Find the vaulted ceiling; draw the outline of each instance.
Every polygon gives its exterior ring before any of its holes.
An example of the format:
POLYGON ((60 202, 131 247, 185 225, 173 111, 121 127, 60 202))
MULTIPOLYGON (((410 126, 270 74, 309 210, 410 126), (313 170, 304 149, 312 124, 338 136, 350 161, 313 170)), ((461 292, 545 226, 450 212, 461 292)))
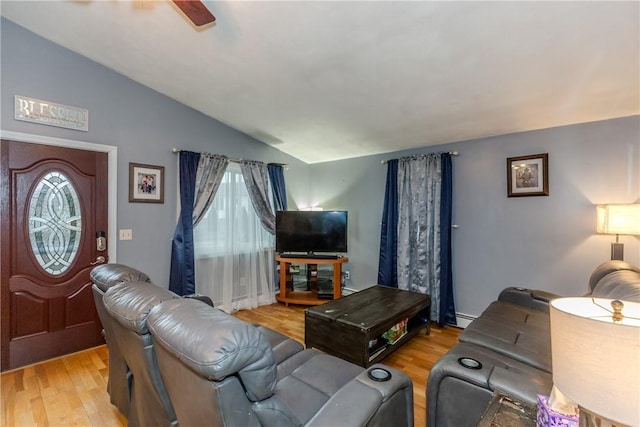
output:
POLYGON ((217 20, 214 24, 197 29, 171 1, 123 1, 1 1, 0 8, 2 16, 50 40, 95 61, 226 124, 309 163, 381 153, 496 135, 640 114, 640 2, 519 2, 283 1, 204 1, 217 20))

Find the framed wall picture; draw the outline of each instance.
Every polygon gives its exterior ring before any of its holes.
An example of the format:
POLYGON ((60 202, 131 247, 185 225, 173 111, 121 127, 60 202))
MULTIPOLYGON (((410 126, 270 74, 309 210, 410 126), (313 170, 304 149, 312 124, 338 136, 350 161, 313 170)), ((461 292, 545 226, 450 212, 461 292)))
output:
POLYGON ((548 153, 532 155, 507 158, 507 169, 508 197, 537 196, 549 196, 548 167, 548 153))
POLYGON ((164 167, 152 165, 133 163, 129 163, 129 202, 158 203, 164 203, 164 167))

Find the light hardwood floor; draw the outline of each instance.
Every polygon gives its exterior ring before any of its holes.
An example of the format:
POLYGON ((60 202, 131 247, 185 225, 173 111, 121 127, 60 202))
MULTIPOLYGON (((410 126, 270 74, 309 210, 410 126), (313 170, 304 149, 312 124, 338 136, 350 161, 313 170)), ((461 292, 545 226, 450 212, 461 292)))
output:
MULTIPOLYGON (((105 345, 5 373, 0 376, 1 388, 2 426, 127 426, 126 419, 110 403, 106 388, 108 373, 108 350, 105 345)), ((382 362, 403 371, 412 378, 414 386, 414 404, 415 426, 421 427, 426 425, 425 392, 428 372, 437 359, 456 343, 461 329, 447 326, 443 328, 432 327, 430 336, 421 333, 382 362)), ((249 322, 258 323, 279 331, 299 341, 304 342, 304 307, 275 304, 236 313, 237 317, 249 322)))

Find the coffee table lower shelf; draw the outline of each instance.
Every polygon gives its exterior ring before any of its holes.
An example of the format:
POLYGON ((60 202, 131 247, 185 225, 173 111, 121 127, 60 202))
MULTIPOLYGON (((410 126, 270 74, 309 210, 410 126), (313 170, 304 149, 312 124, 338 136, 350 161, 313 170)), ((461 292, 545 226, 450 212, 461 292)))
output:
POLYGON ((428 324, 424 323, 421 327, 416 327, 402 336, 399 340, 392 344, 386 344, 382 347, 373 351, 369 350, 367 353, 368 357, 368 363, 365 367, 379 362, 385 358, 390 354, 412 338, 420 333, 421 331, 426 329, 426 333, 428 334, 428 324))

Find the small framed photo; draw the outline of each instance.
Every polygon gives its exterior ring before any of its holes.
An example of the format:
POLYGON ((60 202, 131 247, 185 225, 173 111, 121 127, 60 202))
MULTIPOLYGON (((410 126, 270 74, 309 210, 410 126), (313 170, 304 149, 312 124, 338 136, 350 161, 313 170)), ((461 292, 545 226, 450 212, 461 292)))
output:
POLYGON ((158 203, 164 203, 164 167, 144 164, 133 163, 129 163, 129 202, 158 203))
POLYGON ((548 153, 532 155, 507 158, 507 169, 508 197, 535 196, 549 196, 548 167, 548 153))

